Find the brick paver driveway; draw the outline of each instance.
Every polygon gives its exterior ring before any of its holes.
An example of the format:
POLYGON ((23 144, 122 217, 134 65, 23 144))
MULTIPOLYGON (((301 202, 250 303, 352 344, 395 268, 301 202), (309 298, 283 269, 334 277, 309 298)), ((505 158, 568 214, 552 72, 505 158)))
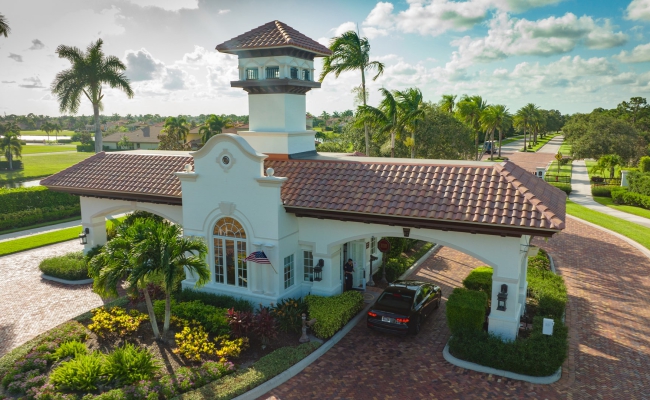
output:
MULTIPOLYGON (((568 218, 566 230, 547 242, 541 240, 536 243, 550 251, 567 284, 570 298, 567 313, 571 339, 569 358, 564 366, 562 379, 553 385, 536 385, 466 370, 447 363, 441 355, 449 336, 444 314, 445 305, 425 323, 420 334, 415 337, 394 337, 368 330, 364 320, 327 353, 292 379, 262 397, 282 399, 464 399, 504 398, 545 399, 650 399, 650 261, 631 246, 610 235, 568 218)), ((416 278, 440 282, 446 296, 480 262, 454 250, 444 248, 434 257, 429 259, 416 273, 416 278)))
POLYGON ((42 279, 38 265, 45 258, 81 250, 82 246, 76 241, 70 241, 10 255, 0 258, 0 317, 0 356, 32 338, 80 314, 103 304, 101 298, 92 292, 92 285, 67 286, 42 279))

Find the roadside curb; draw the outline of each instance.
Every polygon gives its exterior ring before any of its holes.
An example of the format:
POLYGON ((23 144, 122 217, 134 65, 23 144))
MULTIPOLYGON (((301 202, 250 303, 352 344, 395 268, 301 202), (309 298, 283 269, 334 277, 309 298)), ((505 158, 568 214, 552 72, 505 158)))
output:
POLYGON ((616 237, 624 241, 634 247, 641 252, 645 256, 650 259, 650 250, 649 250, 637 242, 631 239, 626 237, 623 235, 598 225, 582 219, 569 214, 567 216, 580 222, 595 228, 599 229, 616 237))
POLYGON ((234 398, 233 400, 247 400, 257 398, 274 389, 287 381, 296 375, 323 355, 342 339, 346 334, 364 318, 366 318, 367 312, 374 303, 369 303, 337 333, 329 340, 325 342, 313 352, 302 360, 280 374, 260 385, 241 395, 234 398))
POLYGON ((561 367, 552 375, 545 377, 534 377, 488 367, 462 360, 459 359, 453 356, 449 353, 449 344, 447 343, 443 351, 443 356, 446 361, 456 366, 470 370, 490 374, 497 376, 501 376, 506 378, 518 380, 536 384, 551 384, 558 381, 561 377, 562 368, 561 367))
POLYGON ((443 246, 439 244, 435 244, 430 250, 421 257, 407 270, 399 276, 398 280, 403 280, 410 276, 415 270, 417 268, 426 260, 432 255, 442 248, 443 246))
POLYGON ((41 278, 47 280, 53 281, 59 283, 70 285, 84 285, 88 284, 93 283, 93 279, 92 278, 81 280, 76 280, 72 281, 54 277, 45 274, 41 274, 41 278))

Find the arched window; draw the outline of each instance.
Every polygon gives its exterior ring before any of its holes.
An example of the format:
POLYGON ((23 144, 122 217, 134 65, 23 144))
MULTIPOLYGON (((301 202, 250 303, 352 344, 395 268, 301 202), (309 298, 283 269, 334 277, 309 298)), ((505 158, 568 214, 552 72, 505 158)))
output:
POLYGON ((247 257, 246 246, 246 234, 244 229, 240 223, 234 219, 229 217, 225 217, 217 221, 214 227, 213 236, 215 263, 215 282, 242 287, 248 287, 247 270, 247 263, 244 259, 247 257))

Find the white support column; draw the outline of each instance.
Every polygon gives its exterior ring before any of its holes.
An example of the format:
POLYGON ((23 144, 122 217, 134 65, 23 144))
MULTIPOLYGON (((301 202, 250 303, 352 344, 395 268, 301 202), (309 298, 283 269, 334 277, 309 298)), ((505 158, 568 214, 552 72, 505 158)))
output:
POLYGON ((104 216, 100 217, 94 218, 89 222, 82 222, 82 229, 85 233, 86 228, 88 229, 87 238, 87 244, 84 245, 84 254, 87 254, 90 250, 96 246, 100 245, 104 245, 107 241, 106 226, 105 217, 104 216))

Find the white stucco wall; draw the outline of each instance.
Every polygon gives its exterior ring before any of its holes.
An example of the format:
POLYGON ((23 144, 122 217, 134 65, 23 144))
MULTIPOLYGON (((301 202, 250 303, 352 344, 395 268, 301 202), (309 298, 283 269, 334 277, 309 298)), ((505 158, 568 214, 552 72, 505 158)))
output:
POLYGON ((310 81, 314 81, 314 65, 313 61, 287 56, 275 56, 272 57, 239 58, 238 61, 239 74, 240 80, 246 80, 246 70, 252 68, 258 68, 258 79, 262 80, 266 78, 265 68, 276 66, 280 67, 280 79, 290 78, 290 68, 295 67, 299 69, 299 79, 302 79, 302 70, 310 70, 310 81))
POLYGON ((248 94, 249 112, 249 130, 263 132, 304 132, 306 126, 305 122, 306 106, 306 95, 299 94, 278 93, 274 94, 248 94))

